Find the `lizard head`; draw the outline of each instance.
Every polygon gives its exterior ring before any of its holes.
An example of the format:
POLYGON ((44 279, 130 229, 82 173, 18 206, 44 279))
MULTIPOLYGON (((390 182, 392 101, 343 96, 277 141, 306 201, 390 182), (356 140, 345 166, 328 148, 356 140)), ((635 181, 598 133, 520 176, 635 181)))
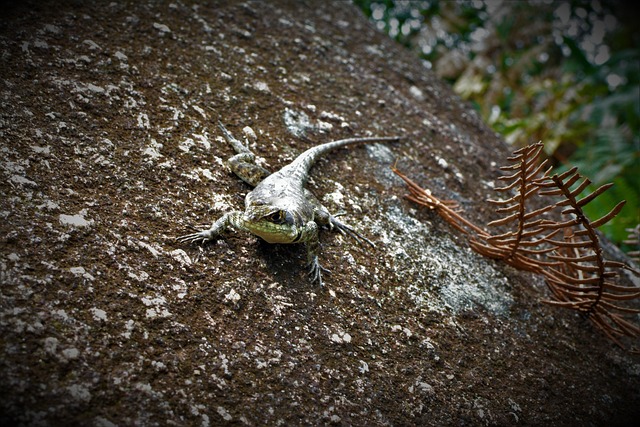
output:
POLYGON ((243 226, 252 233, 260 237, 270 243, 294 243, 298 241, 300 237, 301 228, 296 224, 296 220, 293 213, 285 209, 272 205, 255 205, 245 211, 243 215, 243 226))

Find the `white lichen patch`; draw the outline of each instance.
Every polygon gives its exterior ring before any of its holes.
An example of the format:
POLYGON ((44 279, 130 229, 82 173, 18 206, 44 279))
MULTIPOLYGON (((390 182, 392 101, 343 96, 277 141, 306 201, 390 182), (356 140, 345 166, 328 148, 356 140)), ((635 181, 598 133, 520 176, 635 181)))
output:
POLYGON ((85 217, 87 214, 87 210, 83 208, 79 213, 74 215, 60 214, 59 217, 59 222, 63 225, 73 227, 88 227, 93 225, 94 221, 86 219, 85 217))
POLYGON ((441 168, 446 170, 447 169, 449 168, 449 163, 443 158, 439 156, 435 156, 437 163, 441 168))
MULTIPOLYGON (((131 237, 127 239, 127 244, 145 249, 148 251, 156 258, 165 253, 156 243, 152 244, 147 243, 143 241, 135 239, 131 237)), ((147 273, 143 271, 140 272, 148 277, 147 273)))
POLYGON ((267 83, 262 81, 256 81, 253 86, 257 91, 265 93, 269 93, 270 91, 270 89, 267 83))
POLYGON ((129 59, 128 58, 124 53, 120 51, 116 51, 114 54, 115 57, 119 60, 123 62, 125 62, 129 59))
POLYGON ((333 121, 341 123, 347 122, 347 119, 340 115, 332 112, 326 111, 321 111, 319 116, 321 119, 333 121))
POLYGON ((82 43, 87 45, 89 49, 94 50, 101 50, 100 46, 92 40, 88 39, 85 39, 82 43))
POLYGON ((308 130, 313 129, 313 126, 308 116, 305 112, 301 111, 296 111, 286 107, 283 116, 284 122, 287 129, 291 134, 297 137, 302 137, 306 134, 308 130))
POLYGON ((179 299, 183 299, 187 294, 188 290, 188 286, 186 282, 184 280, 178 279, 177 278, 176 283, 172 284, 171 288, 176 294, 179 299))
POLYGON ((99 94, 101 94, 105 92, 105 90, 103 87, 95 85, 91 83, 87 83, 89 84, 86 84, 86 89, 91 92, 99 94))
POLYGON ((475 266, 471 269, 467 268, 462 264, 459 268, 455 268, 450 273, 453 280, 441 289, 440 295, 444 302, 456 313, 480 308, 497 315, 506 316, 514 299, 508 291, 507 279, 487 264, 487 268, 483 269, 475 266), (469 277, 482 277, 482 281, 470 281, 469 277))
POLYGON ((234 289, 230 289, 228 293, 224 296, 224 301, 232 303, 236 303, 241 299, 241 295, 237 293, 234 289))
POLYGON ((394 175, 391 171, 390 168, 396 160, 396 156, 392 149, 394 143, 375 143, 365 145, 368 155, 383 167, 377 167, 377 172, 376 176, 383 176, 387 178, 387 180, 394 175))
POLYGON ((205 178, 206 180, 211 181, 217 181, 221 175, 218 170, 215 175, 210 169, 198 167, 187 173, 180 174, 183 176, 198 182, 202 181, 201 176, 205 178))
POLYGON ((52 337, 47 337, 43 342, 43 347, 46 353, 50 355, 56 355, 57 349, 59 342, 58 338, 52 337))
POLYGON ((147 318, 164 318, 169 317, 172 315, 165 306, 166 304, 166 300, 164 296, 160 296, 156 297, 147 296, 141 298, 142 303, 149 308, 147 309, 145 314, 147 318))
POLYGON ((242 130, 245 136, 248 140, 253 142, 257 140, 257 136, 255 132, 251 127, 247 126, 245 126, 242 130))
POLYGON ((337 344, 346 344, 351 343, 352 339, 351 335, 348 333, 343 331, 339 331, 331 334, 329 338, 333 342, 337 344))
POLYGON ((392 331, 397 332, 402 332, 408 338, 409 338, 414 334, 409 329, 400 325, 393 325, 391 328, 392 331))
POLYGON ((47 32, 54 34, 60 34, 61 32, 61 28, 53 24, 47 24, 44 26, 44 30, 47 32))
POLYGON ((336 189, 330 193, 326 193, 322 198, 322 200, 327 206, 327 207, 331 206, 336 207, 344 207, 344 203, 345 197, 343 192, 344 186, 339 183, 335 181, 331 181, 336 189))
POLYGON ((37 39, 36 39, 33 44, 34 44, 34 47, 42 49, 47 49, 49 48, 49 44, 45 41, 37 39))
POLYGON ((417 307, 425 307, 437 312, 456 314, 477 308, 483 309, 495 315, 502 316, 508 314, 513 299, 506 283, 506 279, 485 260, 468 249, 461 247, 452 241, 450 235, 443 235, 437 238, 432 235, 431 226, 422 223, 393 206, 387 212, 385 225, 373 223, 369 228, 379 232, 383 242, 393 260, 394 270, 399 280, 406 285, 396 290, 407 294, 417 307), (413 236, 411 240, 406 239, 407 234, 413 236), (472 277, 483 279, 471 281, 472 277))
MULTIPOLYGON (((211 143, 209 139, 209 136, 207 132, 205 132, 201 134, 194 133, 193 136, 194 140, 195 140, 201 145, 202 145, 205 150, 209 151, 211 148, 211 143)), ((196 108, 195 105, 194 108, 196 108)))
POLYGON ((419 88, 415 86, 411 86, 409 89, 410 94, 417 100, 421 102, 425 100, 425 96, 422 90, 419 88))
POLYGON ((103 310, 95 307, 91 307, 90 311, 96 321, 106 321, 108 320, 106 311, 103 310))
POLYGON ((213 194, 211 197, 211 206, 215 211, 220 212, 225 212, 230 211, 234 209, 234 207, 231 201, 233 197, 227 194, 213 194))
POLYGON ((134 330, 135 325, 135 321, 128 319, 124 324, 125 331, 121 333, 121 337, 122 336, 127 339, 131 338, 132 331, 134 330))
POLYGON ((151 138, 150 142, 147 146, 143 151, 143 155, 147 156, 149 161, 154 161, 164 156, 159 151, 163 148, 163 144, 157 142, 155 139, 151 138))
POLYGON ((85 385, 78 384, 74 384, 67 387, 67 390, 69 393, 75 400, 80 401, 87 402, 91 400, 91 394, 89 390, 85 385))
POLYGON ((192 105, 192 108, 200 114, 203 119, 207 120, 208 118, 206 113, 205 110, 200 107, 196 105, 192 105))
POLYGON ((29 148, 33 149, 31 150, 38 154, 49 155, 51 152, 51 147, 47 145, 48 146, 32 146, 29 148))
POLYGON ((137 116, 136 120, 137 122, 137 126, 142 129, 148 129, 150 126, 150 121, 148 115, 145 113, 139 113, 137 116))
POLYGON ((62 358, 66 361, 74 360, 78 358, 80 354, 79 350, 77 348, 71 347, 72 348, 67 348, 63 350, 62 350, 61 354, 62 358))
POLYGON ((316 126, 317 129, 321 132, 328 132, 332 130, 334 126, 331 123, 320 120, 318 120, 316 126))
POLYGON ((231 421, 233 418, 230 414, 224 407, 220 406, 219 405, 216 409, 217 413, 226 421, 231 421))
POLYGON ((155 22, 154 24, 153 22, 153 27, 162 33, 170 33, 171 31, 169 27, 167 25, 155 22))
POLYGON ((36 187, 37 186, 36 182, 33 181, 23 176, 19 175, 13 175, 10 177, 10 181, 15 184, 24 186, 24 185, 36 187))
POLYGON ((68 321, 71 319, 67 312, 65 310, 59 309, 57 310, 53 310, 51 313, 52 316, 59 320, 64 321, 68 321))
POLYGON ((195 141, 191 138, 186 138, 184 139, 178 143, 178 149, 186 153, 188 153, 193 146, 195 145, 195 141))
POLYGON ((69 270, 74 276, 83 278, 89 280, 95 280, 95 277, 86 271, 84 267, 79 266, 77 267, 70 267, 69 270))
POLYGON ((188 266, 192 264, 192 260, 191 259, 186 252, 182 249, 175 249, 169 253, 172 258, 177 261, 183 266, 188 266))

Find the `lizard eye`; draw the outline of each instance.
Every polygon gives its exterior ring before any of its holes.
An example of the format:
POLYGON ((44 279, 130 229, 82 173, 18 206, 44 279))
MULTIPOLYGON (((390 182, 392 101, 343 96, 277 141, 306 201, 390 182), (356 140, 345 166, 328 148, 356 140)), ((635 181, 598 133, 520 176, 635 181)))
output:
POLYGON ((283 210, 279 210, 265 217, 266 220, 275 224, 285 224, 292 225, 296 222, 293 216, 290 212, 283 210))
POLYGON ((280 210, 275 212, 271 214, 266 217, 270 222, 277 224, 281 224, 285 222, 286 215, 285 211, 280 210))

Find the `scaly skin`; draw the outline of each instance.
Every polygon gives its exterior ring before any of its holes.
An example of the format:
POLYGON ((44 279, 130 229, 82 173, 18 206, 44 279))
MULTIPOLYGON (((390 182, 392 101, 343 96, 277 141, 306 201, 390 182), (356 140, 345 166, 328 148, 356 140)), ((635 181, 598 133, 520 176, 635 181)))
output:
POLYGON ((359 242, 363 241, 373 246, 372 242, 362 236, 349 226, 339 221, 324 208, 310 191, 304 188, 309 176, 309 172, 316 160, 328 152, 337 148, 358 143, 398 141, 397 137, 352 138, 330 142, 308 149, 289 164, 272 174, 254 163, 255 155, 239 141, 233 137, 223 125, 219 123, 220 129, 237 154, 227 161, 231 170, 247 183, 255 187, 245 198, 245 212, 235 211, 226 213, 206 230, 178 237, 180 242, 206 242, 214 239, 230 226, 257 235, 269 243, 302 243, 306 245, 311 278, 322 286, 322 268, 319 263, 317 254, 319 249, 318 232, 319 226, 326 225, 352 237, 359 242))

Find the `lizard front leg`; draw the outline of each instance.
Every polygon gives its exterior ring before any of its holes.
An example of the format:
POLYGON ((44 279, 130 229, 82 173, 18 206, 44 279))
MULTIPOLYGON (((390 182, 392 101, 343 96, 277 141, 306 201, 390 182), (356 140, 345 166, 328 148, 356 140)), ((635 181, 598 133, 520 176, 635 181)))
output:
POLYGON ((223 214, 223 216, 213 223, 209 229, 181 236, 176 239, 181 242, 198 243, 196 242, 204 243, 212 240, 218 236, 230 226, 235 226, 239 228, 243 228, 241 224, 243 213, 239 211, 234 211, 223 214))

